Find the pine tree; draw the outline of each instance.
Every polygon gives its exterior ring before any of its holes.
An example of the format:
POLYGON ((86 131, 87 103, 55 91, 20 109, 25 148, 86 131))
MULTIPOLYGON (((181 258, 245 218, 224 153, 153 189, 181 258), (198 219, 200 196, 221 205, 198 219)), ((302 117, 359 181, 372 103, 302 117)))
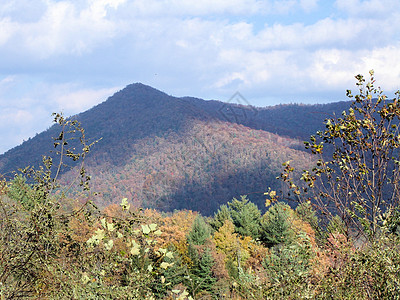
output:
POLYGON ((241 200, 238 200, 235 198, 228 204, 231 218, 235 227, 235 231, 243 236, 250 236, 254 239, 259 238, 260 221, 261 217, 261 213, 257 206, 253 203, 248 200, 246 196, 241 196, 241 200))
POLYGON ((214 214, 214 218, 210 221, 210 226, 216 231, 218 231, 224 224, 225 220, 229 220, 232 221, 230 213, 230 211, 227 205, 223 204, 225 205, 221 205, 217 212, 214 214))
POLYGON ((201 215, 197 215, 195 219, 193 224, 192 229, 188 235, 187 239, 189 243, 191 243, 195 245, 203 245, 208 238, 210 237, 211 231, 209 226, 201 215))
POLYGON ((199 251, 194 247, 191 249, 193 250, 192 255, 198 256, 192 260, 196 263, 191 269, 190 280, 191 278, 191 284, 189 284, 189 289, 194 298, 197 293, 204 291, 212 292, 214 284, 216 280, 213 276, 212 272, 212 268, 215 262, 212 256, 209 248, 206 248, 203 253, 199 256, 199 251))
POLYGON ((263 217, 261 223, 261 239, 266 245, 270 247, 280 244, 289 242, 293 238, 293 233, 289 219, 291 208, 286 204, 282 202, 278 202, 273 206, 269 209, 263 217))

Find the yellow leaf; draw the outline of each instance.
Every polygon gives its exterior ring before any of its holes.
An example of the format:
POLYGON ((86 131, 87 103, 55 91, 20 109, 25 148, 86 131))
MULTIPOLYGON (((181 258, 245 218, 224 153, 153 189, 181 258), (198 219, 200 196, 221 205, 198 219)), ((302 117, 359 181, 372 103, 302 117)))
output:
POLYGON ((154 267, 150 264, 147 268, 148 271, 151 272, 152 272, 153 268, 154 267))
POLYGON ((161 268, 166 269, 171 266, 173 266, 173 263, 162 262, 160 265, 161 268))
POLYGON ((137 241, 132 240, 132 247, 130 253, 133 255, 139 255, 140 253, 140 245, 135 242, 137 241))
POLYGON ((112 223, 107 223, 107 228, 109 231, 113 231, 114 229, 114 224, 112 223))
POLYGON ((157 224, 153 224, 155 223, 151 224, 148 225, 150 230, 153 231, 155 231, 157 226, 157 224))
POLYGON ((108 251, 112 249, 113 245, 113 240, 110 240, 106 243, 104 243, 104 247, 105 247, 107 251, 108 249, 108 251))
POLYGON ((142 232, 145 234, 149 234, 150 233, 150 229, 148 225, 141 225, 142 229, 142 232))

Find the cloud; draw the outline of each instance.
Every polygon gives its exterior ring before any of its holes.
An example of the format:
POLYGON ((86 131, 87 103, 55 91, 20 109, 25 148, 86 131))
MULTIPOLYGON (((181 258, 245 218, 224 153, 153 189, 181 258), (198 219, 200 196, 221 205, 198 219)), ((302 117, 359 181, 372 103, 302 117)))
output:
POLYGON ((104 101, 110 96, 122 88, 122 87, 107 88, 97 89, 79 89, 77 90, 72 87, 65 87, 63 88, 58 86, 58 87, 53 88, 53 92, 51 97, 57 104, 59 111, 63 111, 66 115, 75 114, 84 111, 92 107, 100 102, 104 101))
POLYGON ((2 136, 2 140, 0 144, 0 154, 17 145, 21 144, 25 140, 35 135, 35 133, 45 130, 51 124, 50 117, 44 118, 42 116, 47 113, 40 107, 29 107, 22 108, 14 107, 2 108, 0 111, 0 132, 2 136))
POLYGON ((317 8, 319 0, 300 0, 300 5, 304 11, 309 12, 317 8))
POLYGON ((375 18, 386 17, 391 14, 395 11, 399 12, 399 2, 396 0, 336 0, 335 6, 344 13, 348 15, 361 17, 366 18, 374 17, 375 18))
POLYGON ((163 1, 151 0, 136 0, 130 2, 127 6, 129 11, 133 13, 136 16, 162 16, 166 17, 187 16, 201 16, 213 14, 229 14, 238 15, 253 14, 266 13, 269 11, 270 1, 254 0, 218 0, 220 1, 208 0, 199 1, 193 0, 167 0, 163 1))
POLYGON ((11 83, 14 82, 15 78, 15 76, 6 76, 6 77, 0 80, 0 87, 4 88, 5 87, 11 83))
MULTIPOLYGON (((321 1, 313 0, 203 0, 57 0, 3 0, 0 7, 0 117, 11 120, 10 126, 15 126, 14 136, 24 136, 16 132, 36 133, 27 124, 16 121, 23 112, 29 112, 39 120, 48 120, 51 112, 62 110, 68 115, 78 113, 104 100, 124 85, 139 81, 178 96, 187 95, 226 100, 236 91, 240 91, 253 104, 262 106, 291 100, 301 102, 311 99, 324 99, 344 100, 344 90, 354 85, 353 75, 375 69, 377 79, 385 82, 384 88, 397 89, 400 81, 398 57, 400 57, 400 7, 397 0, 368 1, 354 0, 321 1)), ((0 134, 4 142, 12 139, 5 127, 0 127, 0 134)))
POLYGON ((10 38, 15 32, 14 24, 11 22, 9 18, 5 18, 0 20, 0 46, 5 45, 3 44, 7 43, 10 38))
POLYGON ((400 56, 400 42, 389 46, 380 48, 376 48, 371 51, 365 55, 361 58, 364 71, 365 70, 372 67, 375 71, 376 78, 379 78, 379 85, 385 90, 400 90, 400 60, 398 59, 400 56))
POLYGON ((115 37, 123 27, 118 21, 111 21, 108 17, 109 12, 118 8, 126 0, 103 0, 95 1, 91 0, 81 7, 70 1, 49 1, 45 1, 46 5, 35 20, 22 21, 18 18, 3 17, 0 21, 0 45, 4 45, 7 42, 14 45, 14 50, 16 53, 20 49, 40 59, 44 59, 54 55, 64 55, 68 54, 79 55, 90 52, 97 46, 115 37))
POLYGON ((41 81, 31 82, 31 77, 13 75, 2 78, 0 81, 0 131, 2 138, 0 145, 0 153, 4 152, 12 147, 22 143, 22 141, 34 136, 37 133, 47 129, 52 124, 51 112, 62 112, 67 116, 73 115, 86 110, 99 103, 106 100, 110 96, 123 87, 101 88, 83 88, 79 84, 75 83, 52 84, 45 81, 41 81), (29 89, 23 89, 22 86, 29 86, 29 89))

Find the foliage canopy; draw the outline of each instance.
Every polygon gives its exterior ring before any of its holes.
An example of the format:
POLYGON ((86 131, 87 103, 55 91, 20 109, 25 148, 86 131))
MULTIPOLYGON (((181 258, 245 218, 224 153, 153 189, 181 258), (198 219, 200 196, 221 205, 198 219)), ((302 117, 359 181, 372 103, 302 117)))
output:
POLYGON ((312 170, 308 170, 303 173, 301 179, 305 184, 304 186, 296 185, 291 177, 293 169, 288 162, 285 166, 285 171, 281 176, 284 181, 288 182, 294 196, 301 201, 310 201, 331 220, 337 213, 345 224, 347 235, 353 230, 371 240, 375 238, 386 226, 399 204, 400 198, 400 159, 399 155, 400 141, 400 92, 396 91, 394 99, 389 99, 376 84, 373 70, 370 74, 368 82, 361 74, 356 76, 358 91, 357 95, 353 96, 351 91, 347 89, 347 97, 354 99, 349 110, 343 112, 341 117, 334 116, 326 120, 325 129, 310 137, 310 142, 305 142, 306 149, 311 149, 311 153, 319 157, 317 164, 312 170))

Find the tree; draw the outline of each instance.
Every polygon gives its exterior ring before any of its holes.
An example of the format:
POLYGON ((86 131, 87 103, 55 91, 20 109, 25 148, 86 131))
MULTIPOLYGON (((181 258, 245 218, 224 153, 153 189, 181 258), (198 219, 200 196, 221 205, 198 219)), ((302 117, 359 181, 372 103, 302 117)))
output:
POLYGON ((16 201, 21 203, 24 207, 28 208, 32 208, 34 206, 33 199, 33 192, 30 185, 26 183, 26 178, 24 177, 20 174, 16 174, 14 178, 9 184, 9 186, 7 194, 9 198, 16 201))
POLYGON ((190 271, 190 277, 189 290, 194 298, 198 293, 206 291, 208 292, 212 292, 213 285, 215 284, 216 280, 213 276, 212 272, 212 268, 215 262, 212 256, 209 248, 205 248, 200 255, 198 248, 192 246, 192 253, 194 264, 190 271))
POLYGON ((248 200, 246 196, 241 196, 240 201, 235 198, 230 202, 228 204, 229 209, 231 218, 235 227, 235 231, 243 236, 249 236, 255 239, 259 237, 259 232, 261 213, 257 206, 253 203, 248 200))
POLYGON ((216 245, 217 251, 225 255, 225 262, 228 272, 231 277, 237 278, 239 270, 243 267, 250 256, 249 250, 249 246, 251 241, 251 237, 247 236, 243 238, 238 237, 238 234, 234 232, 235 228, 233 224, 230 220, 226 220, 223 225, 214 235, 214 241, 216 245))
POLYGON ((278 202, 269 209, 265 214, 262 219, 261 224, 261 240, 269 247, 290 242, 294 237, 294 233, 291 227, 291 224, 289 219, 291 211, 291 208, 286 204, 282 202, 278 202))
POLYGON ((264 297, 268 299, 295 299, 312 298, 312 294, 307 286, 310 286, 313 253, 310 241, 307 235, 301 232, 294 243, 280 245, 272 248, 269 255, 267 255, 263 263, 265 270, 270 282, 264 297))
POLYGON ((230 210, 228 209, 227 205, 223 204, 224 205, 221 205, 217 212, 214 214, 214 218, 210 221, 210 225, 214 230, 218 231, 220 227, 222 227, 224 224, 225 220, 230 220, 232 221, 230 214, 230 210))
POLYGON ((205 222, 203 217, 201 215, 197 215, 195 219, 193 224, 192 229, 188 235, 188 242, 193 244, 196 245, 203 245, 210 236, 211 235, 211 231, 209 225, 205 222))
POLYGON ((295 183, 291 177, 293 169, 287 162, 284 173, 280 177, 287 182, 298 200, 312 202, 326 216, 331 220, 337 213, 344 222, 347 236, 353 230, 371 240, 379 234, 385 225, 385 220, 390 218, 399 204, 400 198, 400 159, 399 155, 400 141, 399 123, 400 119, 400 92, 396 91, 394 99, 389 100, 380 88, 375 86, 374 72, 370 70, 370 77, 368 83, 362 75, 356 75, 358 94, 353 97, 352 92, 347 89, 347 96, 354 99, 348 111, 344 111, 341 117, 334 116, 326 120, 325 130, 319 131, 310 138, 310 142, 305 142, 306 148, 319 158, 315 168, 304 172, 301 179, 306 184, 302 186, 295 183))

